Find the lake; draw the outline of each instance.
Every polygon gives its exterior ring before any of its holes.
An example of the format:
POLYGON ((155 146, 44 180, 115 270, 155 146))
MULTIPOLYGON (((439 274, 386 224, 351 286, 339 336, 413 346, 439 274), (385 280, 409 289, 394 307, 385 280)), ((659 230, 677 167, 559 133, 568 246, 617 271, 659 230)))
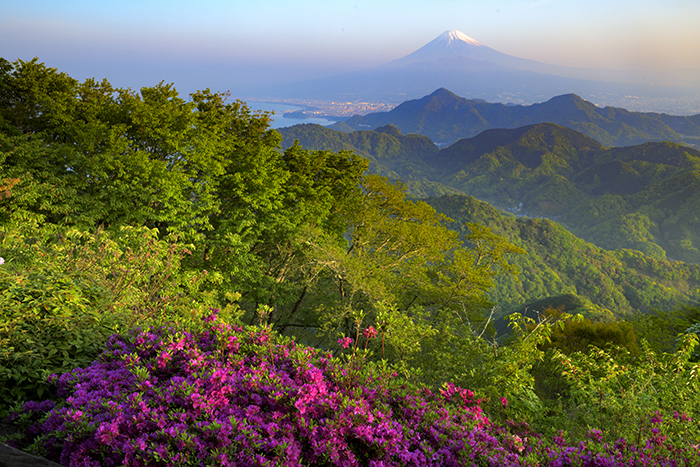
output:
POLYGON ((281 103, 249 101, 246 103, 251 110, 274 111, 275 113, 272 117, 272 121, 270 127, 274 129, 292 126, 297 124, 312 123, 323 125, 330 125, 336 122, 334 121, 323 118, 314 118, 300 119, 284 118, 282 115, 286 112, 304 110, 305 106, 281 103))

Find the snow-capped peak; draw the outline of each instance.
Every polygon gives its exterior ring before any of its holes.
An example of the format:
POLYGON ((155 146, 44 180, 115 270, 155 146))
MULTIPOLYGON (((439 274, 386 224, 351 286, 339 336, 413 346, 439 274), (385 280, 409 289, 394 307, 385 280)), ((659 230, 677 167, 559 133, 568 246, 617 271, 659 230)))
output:
POLYGON ((479 46, 483 45, 481 43, 460 31, 456 30, 449 30, 451 31, 446 31, 440 36, 436 39, 443 41, 451 42, 456 41, 460 41, 465 42, 471 45, 479 46))
POLYGON ((389 63, 388 66, 397 66, 420 62, 433 62, 437 60, 452 60, 456 59, 479 60, 484 61, 493 60, 503 55, 496 51, 482 44, 458 30, 448 30, 424 46, 410 54, 402 58, 389 63))

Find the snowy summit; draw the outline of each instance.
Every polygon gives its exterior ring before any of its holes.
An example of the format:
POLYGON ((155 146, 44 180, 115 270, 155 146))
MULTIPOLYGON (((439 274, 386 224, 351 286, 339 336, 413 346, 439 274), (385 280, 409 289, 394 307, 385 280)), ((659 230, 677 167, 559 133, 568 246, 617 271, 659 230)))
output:
POLYGON ((431 43, 446 42, 448 46, 452 41, 461 41, 466 43, 470 45, 478 46, 482 46, 482 44, 476 40, 472 38, 460 31, 456 30, 452 30, 450 31, 446 31, 431 42, 431 43))
POLYGON ((445 59, 450 60, 464 58, 474 60, 489 60, 495 57, 504 55, 486 46, 460 31, 456 30, 450 30, 443 33, 433 40, 414 52, 402 58, 391 63, 391 65, 405 65, 410 63, 425 62, 431 62, 445 59))

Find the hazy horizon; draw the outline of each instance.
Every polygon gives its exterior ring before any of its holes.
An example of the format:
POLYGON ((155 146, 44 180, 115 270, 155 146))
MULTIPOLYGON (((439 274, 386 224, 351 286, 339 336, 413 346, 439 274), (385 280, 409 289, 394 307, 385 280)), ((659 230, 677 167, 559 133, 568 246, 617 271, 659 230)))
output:
POLYGON ((459 30, 490 47, 504 53, 549 64, 587 68, 659 71, 687 68, 700 69, 700 30, 695 23, 700 16, 700 3, 693 0, 641 1, 592 1, 584 3, 564 0, 500 1, 376 1, 323 2, 306 0, 242 2, 207 0, 197 3, 177 1, 124 1, 117 4, 82 0, 59 2, 29 0, 0 6, 0 56, 9 60, 38 58, 43 62, 78 79, 106 78, 116 86, 136 88, 172 81, 183 94, 206 87, 219 91, 231 90, 233 97, 244 97, 258 86, 317 78, 361 68, 378 66, 413 52, 447 30, 459 30))

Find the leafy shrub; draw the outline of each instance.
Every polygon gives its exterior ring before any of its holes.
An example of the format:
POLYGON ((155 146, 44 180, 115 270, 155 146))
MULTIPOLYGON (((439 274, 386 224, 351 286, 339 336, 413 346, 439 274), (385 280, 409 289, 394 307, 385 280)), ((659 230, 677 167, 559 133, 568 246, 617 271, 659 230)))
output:
POLYGON ((102 350, 108 336, 137 322, 177 314, 178 292, 196 290, 202 276, 193 275, 185 281, 178 273, 179 261, 184 252, 182 248, 157 239, 157 230, 124 228, 117 234, 102 232, 92 234, 73 229, 65 231, 39 232, 29 236, 12 229, 0 233, 0 246, 5 263, 0 268, 0 417, 11 402, 44 396, 48 389, 46 378, 49 374, 67 372, 74 368, 87 366, 102 350), (161 309, 158 317, 154 312, 155 305, 161 309))
POLYGON ((550 419, 551 425, 563 427, 573 435, 582 436, 581 430, 596 428, 607 443, 622 438, 638 441, 648 434, 658 435, 659 431, 655 426, 665 419, 667 432, 663 438, 669 445, 698 445, 700 434, 697 424, 687 423, 690 419, 700 419, 700 406, 697 395, 700 390, 700 364, 690 362, 698 340, 696 335, 688 334, 683 337, 677 353, 656 353, 644 340, 642 354, 634 359, 623 347, 604 350, 592 347, 588 353, 576 352, 567 356, 559 352, 554 355, 552 360, 570 385, 569 398, 562 400, 558 420, 556 416, 550 419))

